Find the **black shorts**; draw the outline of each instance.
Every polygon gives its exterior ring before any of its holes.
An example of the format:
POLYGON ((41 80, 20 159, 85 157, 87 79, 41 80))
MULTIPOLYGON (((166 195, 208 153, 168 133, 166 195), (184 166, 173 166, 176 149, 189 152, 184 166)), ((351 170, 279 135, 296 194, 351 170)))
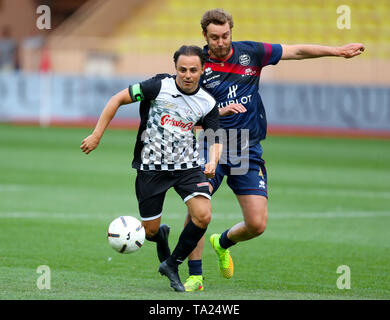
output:
POLYGON ((166 193, 172 186, 183 200, 185 202, 194 197, 200 195, 210 199, 209 184, 207 179, 200 167, 191 169, 172 171, 144 171, 138 170, 135 185, 136 194, 139 205, 139 209, 141 220, 147 221, 156 219, 160 217, 162 213, 163 204, 166 193))

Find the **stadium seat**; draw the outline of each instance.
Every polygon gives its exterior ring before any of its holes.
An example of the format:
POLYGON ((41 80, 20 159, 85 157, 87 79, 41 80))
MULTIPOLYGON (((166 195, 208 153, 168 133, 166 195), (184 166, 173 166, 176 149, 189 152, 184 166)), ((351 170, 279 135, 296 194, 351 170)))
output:
MULTIPOLYGON (((326 1, 316 0, 298 0, 294 1, 282 0, 268 2, 251 0, 241 0, 239 4, 232 0, 208 0, 207 7, 200 1, 184 2, 180 0, 165 0, 156 8, 152 7, 158 2, 150 1, 150 7, 140 11, 138 16, 122 23, 115 32, 114 36, 125 41, 130 32, 132 37, 151 40, 156 38, 170 42, 163 48, 158 48, 159 51, 164 50, 171 52, 176 43, 188 43, 192 41, 197 44, 203 43, 200 34, 200 19, 205 10, 214 8, 223 7, 232 14, 235 20, 234 39, 256 40, 277 43, 326 43, 330 45, 339 45, 349 42, 356 42, 369 43, 374 46, 376 50, 368 50, 361 58, 371 58, 376 57, 389 58, 389 40, 390 21, 389 17, 390 9, 390 0, 358 0, 350 1, 330 0, 326 1), (337 20, 339 16, 336 11, 337 7, 344 4, 349 5, 351 9, 351 30, 337 29, 337 20), (142 23, 149 20, 148 24, 142 23)), ((154 41, 140 41, 139 45, 145 46, 145 50, 154 49, 154 41)), ((148 0, 144 6, 148 6, 148 0)))

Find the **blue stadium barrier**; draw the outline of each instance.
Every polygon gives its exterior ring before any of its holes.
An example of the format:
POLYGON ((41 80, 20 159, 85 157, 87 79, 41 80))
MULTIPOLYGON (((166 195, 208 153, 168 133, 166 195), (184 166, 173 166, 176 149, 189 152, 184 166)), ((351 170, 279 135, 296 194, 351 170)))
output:
MULTIPOLYGON (((319 128, 332 128, 376 131, 390 134, 390 87, 354 85, 296 84, 262 83, 260 90, 266 110, 269 126, 285 126, 319 128)), ((38 122, 44 118, 51 120, 69 122, 90 119, 95 120, 99 115, 110 97, 117 92, 144 79, 129 77, 102 77, 98 76, 22 73, 0 73, 0 122, 38 122)), ((116 119, 134 121, 139 119, 138 107, 139 103, 119 108, 116 119)))

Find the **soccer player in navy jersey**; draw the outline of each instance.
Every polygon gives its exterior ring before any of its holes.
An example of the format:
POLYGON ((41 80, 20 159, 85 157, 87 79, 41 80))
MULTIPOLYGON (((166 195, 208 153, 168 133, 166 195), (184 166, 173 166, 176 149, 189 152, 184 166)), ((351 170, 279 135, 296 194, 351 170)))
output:
MULTIPOLYGON (((262 147, 260 143, 266 136, 267 124, 265 110, 259 92, 259 81, 262 68, 268 65, 276 65, 280 60, 299 59, 305 59, 329 56, 351 58, 360 54, 364 51, 364 46, 357 42, 340 47, 306 44, 296 45, 272 44, 259 42, 247 41, 232 42, 233 19, 230 14, 221 9, 205 11, 201 23, 204 38, 208 44, 204 47, 204 52, 207 56, 204 73, 201 79, 201 86, 215 98, 219 107, 220 119, 220 126, 228 131, 233 128, 236 139, 236 150, 232 150, 231 141, 228 134, 229 146, 223 145, 227 153, 227 161, 218 163, 215 178, 209 179, 212 195, 216 192, 222 181, 223 177, 227 176, 227 183, 235 194, 242 210, 244 220, 219 234, 213 234, 210 238, 211 244, 217 254, 219 261, 219 268, 222 276, 229 279, 233 276, 233 262, 228 249, 239 242, 244 241, 257 237, 265 231, 268 217, 267 204, 268 195, 267 190, 267 174, 262 155, 262 147), (245 155, 248 159, 245 171, 238 174, 233 171, 237 164, 230 154, 245 155)), ((202 264, 201 259, 204 242, 204 236, 189 257, 189 276, 184 285, 187 291, 203 290, 202 264)))
POLYGON ((84 139, 80 147, 83 152, 87 154, 96 149, 106 129, 120 106, 140 101, 140 114, 141 120, 134 152, 133 168, 138 170, 135 186, 141 220, 146 232, 146 239, 156 243, 158 257, 161 263, 158 271, 169 278, 171 287, 176 291, 185 292, 178 273, 178 267, 194 249, 204 234, 211 218, 210 194, 207 178, 214 176, 221 151, 221 145, 215 136, 214 143, 210 147, 210 151, 213 155, 202 171, 197 142, 194 133, 194 125, 201 125, 213 138, 213 133, 219 129, 219 115, 215 100, 209 93, 199 86, 199 80, 204 69, 205 58, 201 48, 194 46, 182 46, 174 55, 176 75, 160 74, 152 78, 130 86, 114 95, 108 102, 101 115, 92 134, 84 139), (168 243, 169 227, 165 225, 160 225, 163 205, 166 193, 172 186, 188 207, 190 217, 179 237, 178 242, 171 255, 168 243))

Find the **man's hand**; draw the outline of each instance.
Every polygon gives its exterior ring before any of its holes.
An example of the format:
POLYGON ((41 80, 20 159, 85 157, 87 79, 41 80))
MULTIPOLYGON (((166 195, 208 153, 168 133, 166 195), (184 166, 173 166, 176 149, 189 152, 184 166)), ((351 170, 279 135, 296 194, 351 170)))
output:
POLYGON ((203 171, 207 178, 213 178, 215 176, 216 166, 217 168, 217 163, 213 162, 209 162, 205 164, 205 170, 203 171))
POLYGON ((82 142, 80 147, 82 151, 86 154, 88 154, 95 149, 96 149, 106 129, 111 121, 114 117, 118 109, 121 105, 126 104, 132 103, 128 88, 122 90, 110 98, 99 118, 99 119, 92 134, 85 138, 82 142))
POLYGON ((219 115, 222 116, 226 116, 235 114, 242 113, 246 112, 247 110, 242 104, 238 104, 232 103, 234 104, 229 104, 228 106, 219 109, 219 115))
POLYGON ((80 147, 82 151, 86 154, 88 154, 95 149, 96 149, 100 141, 100 138, 93 134, 91 134, 83 140, 80 147))
POLYGON ((339 56, 342 57, 347 58, 351 58, 361 54, 365 49, 364 45, 360 43, 352 43, 343 46, 339 48, 339 56))

